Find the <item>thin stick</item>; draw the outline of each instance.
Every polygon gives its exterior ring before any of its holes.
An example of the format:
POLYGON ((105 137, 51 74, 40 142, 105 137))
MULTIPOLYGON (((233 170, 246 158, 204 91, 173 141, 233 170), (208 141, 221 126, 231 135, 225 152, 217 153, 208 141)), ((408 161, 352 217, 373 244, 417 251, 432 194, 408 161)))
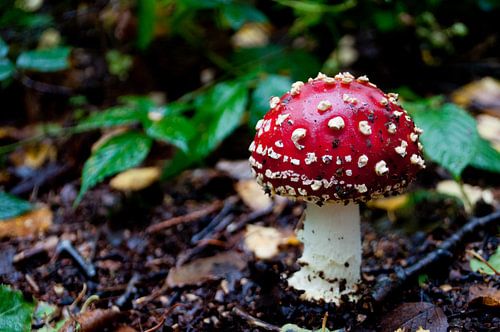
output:
POLYGON ((262 328, 268 331, 275 331, 279 332, 281 329, 277 326, 267 323, 257 318, 250 315, 237 307, 234 307, 232 311, 232 312, 245 320, 246 320, 249 325, 262 328))
POLYGON ((481 228, 500 220, 500 210, 486 216, 478 218, 473 218, 457 231, 449 238, 441 243, 441 245, 418 261, 413 265, 406 268, 400 268, 395 270, 395 276, 391 277, 386 275, 379 277, 372 293, 372 297, 376 302, 380 302, 403 285, 410 279, 431 266, 445 258, 449 258, 453 257, 453 253, 462 242, 469 236, 475 233, 481 228))
POLYGON ((223 205, 221 201, 216 201, 205 207, 205 208, 180 216, 171 218, 150 226, 146 229, 146 233, 150 234, 158 232, 163 230, 183 223, 187 223, 195 221, 216 211, 220 209, 223 205))

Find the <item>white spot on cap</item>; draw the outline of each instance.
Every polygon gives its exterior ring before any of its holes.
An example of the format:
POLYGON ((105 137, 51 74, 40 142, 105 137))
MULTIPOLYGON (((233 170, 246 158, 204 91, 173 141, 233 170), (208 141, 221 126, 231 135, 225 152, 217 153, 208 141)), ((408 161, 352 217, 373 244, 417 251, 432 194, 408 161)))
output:
POLYGON ((416 142, 419 136, 417 135, 419 134, 414 133, 410 133, 410 139, 412 142, 416 142))
POLYGON ((388 105, 388 101, 387 99, 383 97, 383 98, 380 99, 379 103, 383 106, 384 106, 388 105))
POLYGON ((319 71, 315 79, 317 80, 321 80, 327 77, 328 77, 328 76, 320 72, 319 71))
POLYGON ((331 77, 326 77, 321 80, 327 84, 333 84, 335 83, 335 79, 331 77))
POLYGON ((327 100, 322 100, 318 103, 317 108, 320 111, 325 111, 331 108, 332 106, 331 102, 330 102, 327 100))
POLYGON ((259 130, 261 128, 264 121, 265 120, 261 119, 257 121, 255 128, 255 130, 259 130))
POLYGON ((316 191, 320 189, 322 185, 322 181, 316 180, 315 179, 311 185, 311 189, 314 191, 316 191))
POLYGON ((295 196, 296 196, 296 192, 294 188, 288 185, 285 186, 285 187, 287 191, 288 195, 295 196))
POLYGON ((275 152, 272 147, 269 147, 268 150, 268 156, 273 159, 276 159, 277 160, 281 158, 281 154, 275 152))
POLYGON ((254 152, 256 148, 255 143, 255 141, 252 141, 248 149, 250 152, 254 152))
POLYGON ((312 163, 317 161, 317 158, 314 152, 308 152, 304 161, 305 161, 306 165, 308 165, 312 164, 312 163))
POLYGON ((284 146, 282 140, 278 140, 275 142, 275 146, 281 148, 284 146))
POLYGON ((410 156, 410 162, 413 164, 418 164, 421 168, 425 168, 425 161, 419 156, 415 154, 412 154, 411 158, 410 156))
POLYGON ((330 155, 323 155, 322 158, 323 163, 328 164, 333 160, 333 157, 330 155))
POLYGON ((423 146, 419 141, 417 144, 419 151, 422 151, 423 150, 423 146))
POLYGON ((385 161, 384 160, 380 160, 382 161, 377 162, 375 166, 375 171, 377 175, 382 176, 390 171, 388 169, 385 161))
POLYGON ((269 104, 271 109, 275 108, 280 102, 280 98, 278 97, 272 97, 270 100, 269 104))
POLYGON ((387 125, 387 130, 390 134, 394 134, 396 132, 397 128, 395 124, 391 122, 390 121, 387 125))
POLYGON ((291 115, 288 113, 284 113, 286 114, 282 114, 278 115, 278 116, 276 120, 276 124, 277 126, 281 126, 281 124, 291 115))
POLYGON ((397 101, 399 98, 399 94, 395 93, 389 93, 386 95, 390 98, 392 98, 397 101))
POLYGON ((361 155, 358 159, 358 167, 361 168, 365 166, 366 166, 366 165, 368 161, 368 157, 365 155, 361 155))
POLYGON ((358 77, 357 80, 358 82, 363 83, 367 83, 369 82, 369 78, 365 75, 358 77))
POLYGON ((338 116, 336 116, 328 121, 328 127, 335 130, 339 130, 345 127, 345 123, 342 117, 338 116))
POLYGON ((364 193, 368 191, 368 190, 365 184, 362 184, 358 185, 354 185, 355 189, 360 193, 364 193))
POLYGON ((346 157, 344 158, 346 162, 351 162, 352 160, 352 159, 351 155, 346 155, 348 156, 344 156, 346 157))
POLYGON ((402 112, 400 111, 393 111, 393 115, 397 118, 398 118, 405 113, 402 112))
POLYGON ((299 159, 291 158, 290 159, 290 163, 294 165, 298 166, 300 165, 300 161, 299 159))
POLYGON ((352 170, 348 169, 345 171, 345 172, 347 176, 352 176, 352 170))
POLYGON ((404 158, 406 155, 407 154, 406 149, 408 145, 406 141, 404 140, 402 140, 401 143, 401 145, 396 147, 395 150, 400 156, 404 158))
POLYGON ((340 157, 338 155, 336 158, 336 163, 337 165, 341 165, 342 163, 342 161, 340 157))
POLYGON ((364 135, 370 135, 372 132, 371 126, 369 125, 368 121, 360 121, 358 125, 359 131, 364 135))
POLYGON ((302 188, 298 188, 297 190, 300 195, 302 196, 306 196, 308 195, 306 190, 302 188))
POLYGON ((294 82, 291 86, 290 94, 294 96, 300 93, 302 88, 304 85, 305 84, 301 81, 296 81, 298 82, 294 82))
POLYGON ((422 134, 424 132, 423 129, 420 128, 415 126, 414 128, 414 132, 418 134, 422 134))
POLYGON ((306 129, 302 128, 297 128, 292 132, 291 139, 297 149, 301 150, 305 147, 297 142, 302 139, 306 136, 306 129))

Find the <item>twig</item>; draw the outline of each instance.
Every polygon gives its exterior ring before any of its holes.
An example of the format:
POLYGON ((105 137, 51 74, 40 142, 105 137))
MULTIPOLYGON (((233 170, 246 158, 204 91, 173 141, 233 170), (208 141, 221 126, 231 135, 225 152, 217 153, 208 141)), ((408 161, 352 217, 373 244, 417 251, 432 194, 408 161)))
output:
POLYGON ((13 257, 12 262, 16 264, 20 263, 42 253, 46 253, 52 250, 57 246, 59 240, 56 236, 52 236, 36 244, 31 248, 25 250, 18 253, 13 257))
POLYGON ((275 331, 279 332, 281 329, 277 326, 270 324, 250 315, 237 307, 234 307, 232 311, 233 313, 247 321, 249 325, 257 327, 262 328, 268 331, 275 331))
POLYGON ((500 272, 495 269, 488 261, 479 254, 473 250, 466 250, 467 253, 473 256, 477 259, 479 260, 486 265, 493 271, 496 276, 500 275, 500 272))
POLYGON ((122 307, 128 302, 132 295, 133 294, 137 291, 136 286, 136 285, 140 279, 140 274, 138 273, 134 273, 132 277, 130 279, 128 283, 125 291, 116 301, 116 305, 121 308, 122 307))
POLYGON ((474 233, 481 228, 498 221, 500 218, 500 211, 479 218, 473 218, 457 231, 449 238, 441 243, 435 250, 429 253, 413 265, 406 268, 400 268, 395 270, 395 279, 386 275, 379 277, 372 293, 373 299, 377 302, 382 301, 394 291, 398 289, 410 279, 429 267, 435 264, 445 258, 451 258, 457 247, 463 242, 465 238, 474 233))
POLYGON ((87 262, 81 255, 73 246, 69 240, 63 240, 59 242, 56 248, 56 252, 55 259, 63 252, 67 252, 70 256, 78 265, 83 271, 88 278, 93 278, 96 274, 96 270, 93 264, 87 262))
POLYGON ((151 328, 143 331, 146 332, 153 332, 157 330, 162 327, 166 319, 171 312, 176 308, 180 306, 184 306, 184 304, 178 303, 177 303, 173 305, 162 314, 162 317, 159 323, 151 328))
POLYGON ((322 322, 322 327, 321 331, 324 332, 326 331, 326 326, 328 318, 328 312, 325 312, 322 322))
POLYGON ((150 234, 155 233, 168 228, 175 226, 179 224, 191 222, 195 221, 220 209, 223 205, 221 201, 216 201, 205 207, 205 208, 180 216, 171 218, 150 226, 146 229, 146 233, 150 234))
POLYGON ((191 244, 195 244, 199 241, 210 237, 213 232, 216 232, 220 229, 219 224, 223 223, 223 221, 226 221, 225 225, 222 229, 226 226, 231 222, 233 218, 227 218, 229 213, 234 209, 234 207, 238 200, 237 196, 231 196, 224 200, 224 204, 221 210, 218 215, 214 217, 210 223, 203 229, 199 232, 193 235, 191 239, 191 244))

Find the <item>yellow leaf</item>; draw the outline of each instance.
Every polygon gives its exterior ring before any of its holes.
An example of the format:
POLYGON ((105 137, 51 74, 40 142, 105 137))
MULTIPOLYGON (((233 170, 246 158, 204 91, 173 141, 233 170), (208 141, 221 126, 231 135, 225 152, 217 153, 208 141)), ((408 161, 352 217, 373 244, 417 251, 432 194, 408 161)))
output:
POLYGON ((147 188, 159 179, 161 172, 159 167, 145 167, 141 168, 135 168, 127 170, 119 174, 112 178, 110 182, 110 186, 114 189, 122 191, 138 191, 147 188))
POLYGON ((52 211, 47 207, 42 207, 14 218, 4 220, 0 220, 0 238, 9 237, 22 237, 44 233, 52 225, 53 217, 52 211))
POLYGON ((244 244, 247 248, 254 253, 257 259, 270 259, 279 253, 279 246, 284 244, 289 245, 295 245, 299 243, 295 236, 287 234, 284 232, 272 227, 267 227, 249 224, 246 228, 244 244))
POLYGON ((468 107, 472 105, 477 108, 494 112, 500 112, 500 82, 490 77, 486 77, 480 80, 472 82, 462 87, 454 92, 451 97, 454 102, 464 107, 468 107))
POLYGON ((241 198, 244 203, 254 211, 263 210, 271 207, 273 203, 271 197, 267 196, 255 180, 251 179, 252 180, 242 180, 238 181, 235 185, 235 189, 238 194, 241 198))

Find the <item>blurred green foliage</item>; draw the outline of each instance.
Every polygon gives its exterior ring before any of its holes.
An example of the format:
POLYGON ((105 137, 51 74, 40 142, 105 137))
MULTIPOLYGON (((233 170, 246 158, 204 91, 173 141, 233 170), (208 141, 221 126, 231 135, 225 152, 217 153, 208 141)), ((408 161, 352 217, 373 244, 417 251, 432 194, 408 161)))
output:
MULTIPOLYGON (((252 0, 169 0, 111 1, 100 4, 43 1, 7 0, 0 3, 0 82, 5 87, 30 75, 66 71, 71 79, 87 72, 98 72, 92 60, 102 58, 108 74, 114 79, 100 77, 89 86, 106 90, 110 81, 119 88, 129 85, 142 88, 141 83, 133 80, 155 54, 160 53, 170 71, 152 73, 152 77, 161 78, 176 89, 175 98, 160 102, 144 96, 129 96, 131 88, 113 100, 106 100, 100 111, 86 115, 91 94, 77 89, 70 102, 77 106, 72 119, 75 126, 52 131, 52 136, 126 126, 128 131, 110 139, 93 151, 83 170, 80 198, 89 188, 115 173, 137 165, 146 158, 153 142, 170 144, 174 149, 173 157, 165 162, 165 177, 172 176, 184 169, 200 163, 241 125, 252 128, 268 109, 269 97, 286 93, 292 81, 304 80, 322 70, 328 74, 352 68, 356 71, 356 62, 363 55, 367 65, 358 69, 383 73, 388 69, 412 60, 422 66, 436 67, 454 56, 462 41, 477 29, 468 18, 473 14, 476 18, 499 10, 500 2, 493 0, 465 0, 450 6, 450 1, 442 0, 404 1, 346 0, 334 3, 324 0, 276 0, 271 2, 252 0), (200 71, 200 81, 188 85, 187 71, 200 71), (397 49, 400 45, 398 56, 412 57, 395 63, 389 50, 397 49), (72 16, 77 24, 77 33, 69 27, 72 16), (89 30, 82 33, 78 24, 89 30), (98 36, 87 41, 87 35, 98 36), (184 68, 185 63, 197 65, 184 68), (377 56, 389 58, 375 60, 377 56)), ((407 86, 402 86, 402 95, 413 101, 406 104, 418 125, 425 130, 422 140, 428 158, 443 166, 458 180, 466 166, 500 173, 499 154, 488 142, 479 137, 474 118, 456 105, 430 99, 421 99, 407 86)), ((84 79, 75 85, 86 85, 88 80, 84 79)), ((154 88, 169 90, 163 84, 154 88)), ((10 146, 0 150, 8 153, 10 146)))

